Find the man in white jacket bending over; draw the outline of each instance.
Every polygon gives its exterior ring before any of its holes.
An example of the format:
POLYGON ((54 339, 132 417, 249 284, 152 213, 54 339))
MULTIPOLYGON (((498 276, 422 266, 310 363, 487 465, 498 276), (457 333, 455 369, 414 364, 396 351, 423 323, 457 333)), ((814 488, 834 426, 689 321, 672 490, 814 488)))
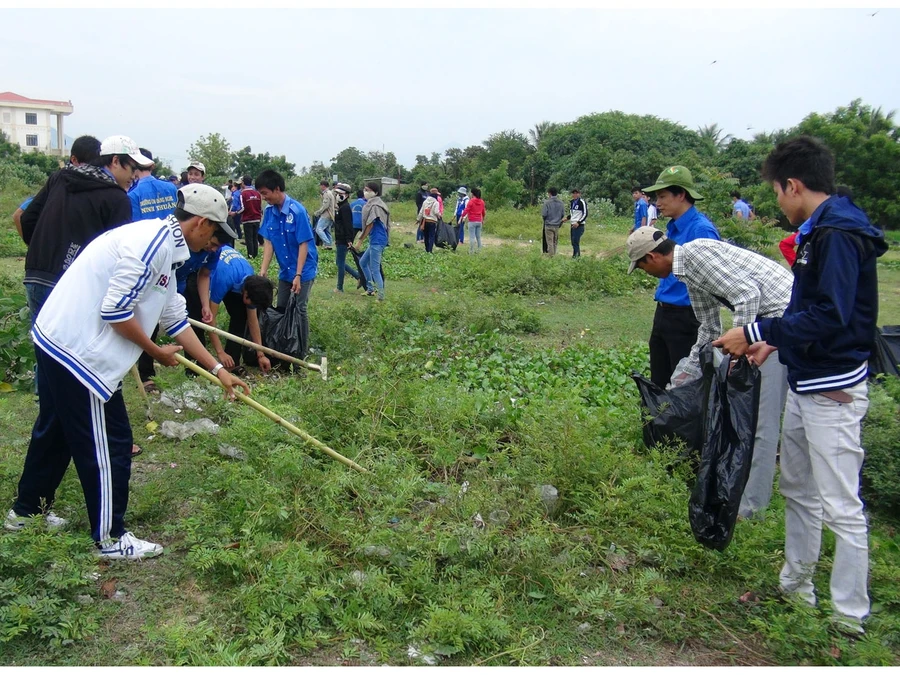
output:
POLYGON ((143 350, 165 366, 176 366, 175 354, 182 348, 221 380, 233 400, 235 384, 249 393, 248 385, 231 375, 207 352, 189 326, 184 298, 176 292, 174 270, 194 252, 208 247, 213 236, 236 236, 225 223, 228 210, 223 195, 210 186, 192 183, 179 189, 174 214, 165 219, 139 221, 108 231, 91 242, 65 272, 38 315, 32 334, 38 362, 40 406, 18 488, 18 497, 4 524, 8 530, 22 529, 29 518, 44 512, 49 527, 61 527, 67 523, 49 510, 71 458, 74 462, 83 488, 92 532, 101 559, 138 559, 162 554, 162 546, 136 538, 124 525, 131 468, 132 434, 121 391, 122 380, 143 350), (149 337, 157 324, 179 344, 159 347, 149 337))

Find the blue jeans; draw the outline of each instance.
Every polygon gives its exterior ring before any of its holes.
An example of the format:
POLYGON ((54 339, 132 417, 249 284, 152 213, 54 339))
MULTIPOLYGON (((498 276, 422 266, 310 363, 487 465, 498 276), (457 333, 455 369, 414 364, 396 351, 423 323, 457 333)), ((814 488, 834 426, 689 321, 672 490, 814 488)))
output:
POLYGON ((337 290, 343 291, 345 272, 355 279, 359 280, 359 275, 351 266, 346 263, 346 259, 349 246, 345 243, 336 243, 336 263, 338 272, 337 283, 337 290))
POLYGON ((377 291, 379 299, 384 299, 384 281, 380 270, 383 253, 385 245, 374 245, 370 244, 360 260, 360 264, 367 279, 368 291, 377 291))
POLYGON ((470 241, 469 242, 469 252, 474 253, 480 251, 482 246, 481 241, 481 235, 483 224, 482 222, 477 222, 469 221, 468 225, 470 241))
POLYGON ((457 219, 458 239, 458 243, 460 244, 464 243, 466 226, 465 223, 461 222, 457 219))
MULTIPOLYGON (((25 282, 25 287, 27 304, 31 313, 31 327, 33 328, 40 311, 53 289, 53 287, 31 282, 25 282)), ((38 367, 36 361, 34 371, 34 392, 37 396, 39 392, 38 387, 38 367)), ((34 350, 38 351, 36 345, 34 350)))
POLYGON ((31 326, 33 327, 41 308, 46 301, 54 287, 31 282, 24 283, 26 294, 27 304, 31 313, 31 326))
POLYGON ((323 217, 319 217, 317 221, 315 230, 318 235, 326 247, 331 247, 333 242, 330 234, 333 224, 333 220, 323 217))
POLYGON ((578 227, 571 228, 571 240, 573 251, 573 257, 580 257, 580 241, 586 227, 583 224, 578 227))

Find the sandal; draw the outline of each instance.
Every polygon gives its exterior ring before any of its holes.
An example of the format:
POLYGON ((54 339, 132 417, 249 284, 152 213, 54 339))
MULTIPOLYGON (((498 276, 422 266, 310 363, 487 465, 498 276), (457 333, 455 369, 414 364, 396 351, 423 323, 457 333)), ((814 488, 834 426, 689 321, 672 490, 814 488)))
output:
POLYGON ((133 458, 141 454, 142 454, 143 450, 139 445, 133 444, 132 447, 131 457, 133 458))
POLYGON ((158 387, 153 381, 149 380, 142 383, 144 391, 148 394, 156 394, 160 393, 160 389, 158 387))

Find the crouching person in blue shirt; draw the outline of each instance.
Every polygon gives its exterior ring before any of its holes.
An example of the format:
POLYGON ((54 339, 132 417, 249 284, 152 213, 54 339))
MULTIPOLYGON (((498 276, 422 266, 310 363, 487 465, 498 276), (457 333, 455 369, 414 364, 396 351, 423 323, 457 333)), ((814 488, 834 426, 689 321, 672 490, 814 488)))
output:
POLYGON ((124 527, 132 459, 132 433, 121 390, 122 380, 143 350, 165 366, 176 366, 175 354, 183 349, 217 377, 227 390, 226 396, 233 399, 236 385, 249 394, 249 387, 224 369, 204 348, 188 325, 184 299, 176 292, 172 270, 188 258, 189 250, 203 250, 217 231, 233 236, 226 228, 227 209, 222 195, 207 185, 190 185, 179 190, 175 213, 165 219, 135 222, 106 232, 88 244, 54 287, 37 319, 32 332, 38 365, 40 411, 34 425, 15 504, 5 519, 6 530, 21 530, 33 516, 43 514, 48 527, 62 527, 68 523, 50 510, 71 458, 75 463, 85 498, 91 529, 99 557, 112 560, 150 558, 164 552, 161 545, 140 539, 124 527), (179 344, 158 347, 149 337, 157 324, 179 344))
POLYGON ((256 189, 267 203, 259 233, 264 239, 264 250, 260 274, 266 277, 273 257, 277 259, 280 270, 277 297, 277 308, 282 309, 286 308, 291 294, 298 296, 298 307, 301 323, 301 359, 306 357, 309 346, 308 299, 317 274, 317 250, 307 211, 301 203, 286 194, 284 178, 275 170, 265 170, 255 179, 256 189))
POLYGON ((869 614, 867 524, 859 494, 859 476, 865 454, 860 444, 860 425, 868 406, 866 379, 878 312, 877 258, 887 250, 882 231, 868 222, 867 215, 848 198, 835 195, 833 155, 821 141, 803 136, 778 144, 765 161, 762 174, 772 184, 781 209, 795 227, 809 220, 809 230, 801 230, 790 303, 781 318, 764 318, 729 331, 713 343, 732 355, 748 354, 759 365, 776 349, 787 370, 789 387, 782 428, 780 489, 785 498, 785 561, 779 578, 783 591, 796 594, 812 606, 817 602, 812 578, 819 558, 823 522, 835 534, 835 550, 830 583, 833 617, 843 629, 862 634, 862 621, 869 614))
MULTIPOLYGON (((266 308, 271 306, 273 298, 273 287, 271 281, 263 277, 254 275, 253 267, 240 253, 230 246, 224 245, 219 250, 219 262, 210 279, 210 307, 212 318, 208 325, 215 326, 220 305, 224 303, 229 316, 228 332, 239 337, 249 333, 249 339, 259 345, 263 344, 257 310, 258 307, 266 308)), ((232 371, 240 367, 243 350, 242 345, 230 339, 225 347, 215 333, 210 333, 210 339, 219 359, 228 371, 232 371)), ((256 362, 248 365, 258 365, 265 373, 270 370, 271 364, 264 352, 256 351, 256 362)))

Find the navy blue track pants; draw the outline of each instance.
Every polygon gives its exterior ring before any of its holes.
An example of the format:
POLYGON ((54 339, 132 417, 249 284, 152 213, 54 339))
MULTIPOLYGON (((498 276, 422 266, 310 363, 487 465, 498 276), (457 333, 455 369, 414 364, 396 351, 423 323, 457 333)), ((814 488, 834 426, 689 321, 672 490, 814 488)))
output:
POLYGON ((105 403, 82 384, 63 366, 37 346, 39 409, 18 488, 18 498, 13 508, 20 517, 35 515, 52 506, 56 491, 72 459, 82 485, 94 541, 104 542, 125 534, 124 517, 127 506, 133 436, 120 389, 105 403))

